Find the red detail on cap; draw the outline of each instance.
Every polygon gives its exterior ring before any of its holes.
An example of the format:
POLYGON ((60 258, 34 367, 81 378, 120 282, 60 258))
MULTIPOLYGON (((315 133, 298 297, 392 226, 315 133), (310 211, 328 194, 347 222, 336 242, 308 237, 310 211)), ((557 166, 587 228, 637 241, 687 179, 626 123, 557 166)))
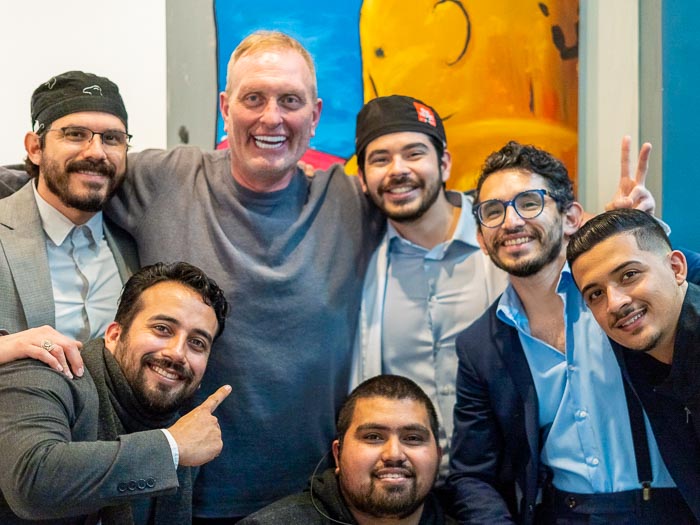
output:
POLYGON ((416 109, 417 113, 418 120, 421 122, 427 123, 435 127, 437 126, 436 122, 436 118, 432 110, 428 107, 420 103, 414 101, 413 103, 416 109))

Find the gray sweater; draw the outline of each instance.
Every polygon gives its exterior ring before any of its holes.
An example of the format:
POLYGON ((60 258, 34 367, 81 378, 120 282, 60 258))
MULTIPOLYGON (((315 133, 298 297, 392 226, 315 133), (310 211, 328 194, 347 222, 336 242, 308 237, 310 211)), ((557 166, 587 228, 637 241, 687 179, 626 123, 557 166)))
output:
POLYGON ((233 393, 217 410, 225 444, 221 456, 201 469, 195 488, 195 516, 217 517, 245 515, 304 487, 308 474, 333 440, 336 409, 348 391, 350 361, 365 268, 383 230, 383 223, 353 177, 349 177, 337 166, 310 179, 299 171, 285 190, 265 194, 255 193, 236 184, 231 174, 229 151, 205 152, 188 146, 169 151, 150 150, 130 155, 127 179, 107 210, 115 221, 135 236, 142 264, 182 259, 200 267, 224 289, 232 308, 225 331, 214 346, 199 396, 200 401, 226 382, 232 385, 233 393))

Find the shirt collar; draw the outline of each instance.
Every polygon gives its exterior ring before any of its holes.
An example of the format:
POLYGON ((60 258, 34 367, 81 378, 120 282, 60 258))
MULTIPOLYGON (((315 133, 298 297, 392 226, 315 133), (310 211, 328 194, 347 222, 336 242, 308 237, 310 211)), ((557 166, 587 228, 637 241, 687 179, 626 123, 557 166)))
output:
MULTIPOLYGON (((56 246, 60 246, 65 240, 76 225, 55 208, 43 199, 43 197, 39 194, 35 184, 32 184, 35 200, 37 205, 43 228, 46 234, 56 246)), ((98 243, 103 236, 103 220, 102 213, 100 210, 84 224, 90 231, 95 242, 98 243)))

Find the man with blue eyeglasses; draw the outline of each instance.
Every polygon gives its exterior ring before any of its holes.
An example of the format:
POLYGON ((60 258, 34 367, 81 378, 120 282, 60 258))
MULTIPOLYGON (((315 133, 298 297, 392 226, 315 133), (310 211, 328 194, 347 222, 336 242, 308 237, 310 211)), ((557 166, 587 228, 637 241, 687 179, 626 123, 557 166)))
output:
MULTIPOLYGON (((477 185, 474 213, 479 223, 478 241, 494 263, 508 273, 510 283, 500 300, 456 339, 459 364, 449 485, 455 490, 456 510, 461 523, 541 523, 548 524, 615 523, 623 524, 695 523, 662 460, 654 436, 643 417, 631 422, 627 412, 625 388, 610 344, 579 294, 566 262, 566 245, 583 221, 583 209, 574 199, 572 183, 564 165, 548 153, 531 146, 511 142, 487 159, 477 185), (633 439, 631 428, 645 427, 647 439, 633 439)), ((635 201, 636 187, 643 187, 649 146, 644 145, 636 178, 630 180, 631 205, 648 209, 649 203, 635 201)))
MULTIPOLYGON (((48 79, 34 91, 31 101, 32 130, 26 134, 24 142, 27 153, 25 168, 33 181, 0 202, 0 333, 11 333, 0 338, 0 362, 26 357, 36 358, 70 375, 64 352, 78 376, 82 365, 78 351, 80 342, 101 336, 114 316, 122 285, 139 266, 133 241, 126 233, 102 216, 102 207, 118 187, 124 177, 129 136, 127 132, 128 116, 117 86, 107 78, 79 71, 70 71, 48 79)), ((12 171, 1 167, 3 175, 12 171)))

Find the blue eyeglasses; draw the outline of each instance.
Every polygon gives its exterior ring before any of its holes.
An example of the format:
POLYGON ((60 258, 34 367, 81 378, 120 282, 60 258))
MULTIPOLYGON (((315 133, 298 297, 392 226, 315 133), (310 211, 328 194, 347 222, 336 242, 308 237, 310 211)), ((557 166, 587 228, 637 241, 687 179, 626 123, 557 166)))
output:
POLYGON ((507 207, 512 205, 517 214, 524 219, 531 219, 535 218, 541 214, 544 208, 544 197, 549 193, 544 189, 534 189, 518 193, 512 200, 506 201, 495 199, 484 201, 478 204, 474 208, 474 212, 477 218, 482 225, 489 228, 495 228, 501 226, 505 220, 507 207))

